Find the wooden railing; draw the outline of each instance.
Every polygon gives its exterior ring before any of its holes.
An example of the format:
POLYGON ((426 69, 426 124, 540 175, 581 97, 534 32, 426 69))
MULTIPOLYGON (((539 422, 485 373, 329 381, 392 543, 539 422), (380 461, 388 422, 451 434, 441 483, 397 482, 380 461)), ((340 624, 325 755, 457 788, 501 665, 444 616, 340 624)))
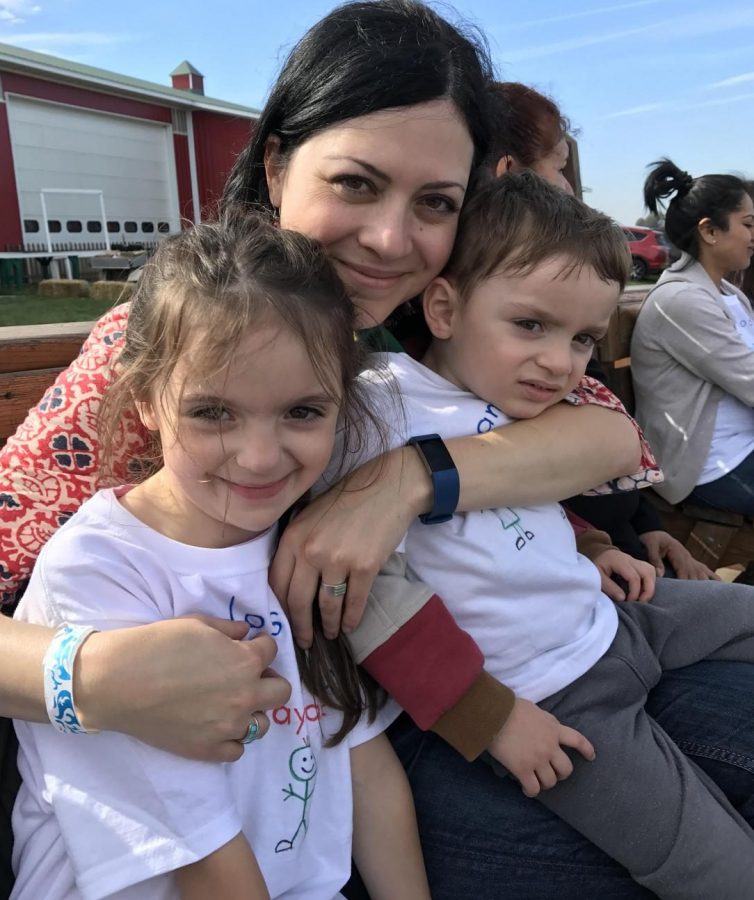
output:
POLYGON ((77 355, 93 324, 92 322, 43 325, 0 327, 0 445, 2 445, 24 419, 28 410, 36 404, 56 377, 77 355))

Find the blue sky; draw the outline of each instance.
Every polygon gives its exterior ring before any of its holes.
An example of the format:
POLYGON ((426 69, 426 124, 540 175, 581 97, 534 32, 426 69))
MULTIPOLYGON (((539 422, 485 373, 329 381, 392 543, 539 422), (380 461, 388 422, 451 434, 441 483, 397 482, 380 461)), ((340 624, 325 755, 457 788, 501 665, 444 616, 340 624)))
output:
MULTIPOLYGON (((524 6, 492 0, 457 0, 443 10, 478 25, 486 34, 501 78, 519 80, 552 94, 578 130, 583 182, 592 190, 584 199, 628 224, 642 214, 641 189, 646 164, 664 154, 695 175, 716 171, 733 171, 754 177, 754 4, 749 0, 719 0, 714 4, 698 0, 593 0, 566 6, 559 0, 531 0, 524 6)), ((127 4, 88 0, 0 0, 0 40, 154 81, 169 84, 168 73, 185 58, 204 73, 207 94, 259 108, 286 51, 307 27, 334 5, 330 0, 182 0, 130 0, 127 4)))

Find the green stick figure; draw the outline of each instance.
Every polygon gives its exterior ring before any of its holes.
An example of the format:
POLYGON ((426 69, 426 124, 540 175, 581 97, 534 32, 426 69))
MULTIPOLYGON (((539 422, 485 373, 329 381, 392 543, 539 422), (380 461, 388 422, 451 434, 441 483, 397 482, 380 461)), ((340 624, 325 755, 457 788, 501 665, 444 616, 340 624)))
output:
POLYGON ((293 835, 290 840, 283 839, 278 842, 275 848, 276 853, 284 852, 293 848, 296 839, 303 828, 305 835, 308 829, 308 822, 307 817, 314 790, 314 782, 317 770, 316 759, 306 740, 304 746, 293 751, 289 759, 289 769, 294 779, 303 784, 303 794, 297 793, 291 781, 283 790, 285 802, 293 796, 302 801, 302 810, 301 819, 293 835))

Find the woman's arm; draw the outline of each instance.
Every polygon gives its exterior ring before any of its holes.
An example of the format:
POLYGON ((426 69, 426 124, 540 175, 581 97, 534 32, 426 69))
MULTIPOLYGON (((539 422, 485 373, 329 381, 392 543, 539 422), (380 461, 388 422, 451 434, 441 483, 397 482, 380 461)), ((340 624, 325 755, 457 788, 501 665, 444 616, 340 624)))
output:
MULTIPOLYGON (((244 623, 191 619, 171 620, 133 628, 93 634, 80 648, 74 673, 74 694, 81 719, 86 728, 124 732, 152 745, 191 758, 228 762, 240 758, 244 748, 237 739, 245 733, 251 712, 273 708, 287 702, 291 688, 283 678, 265 673, 277 653, 274 640, 267 636, 241 642, 248 630, 244 623)), ((54 632, 48 628, 0 616, 0 715, 39 722, 46 722, 41 662, 54 632)))
POLYGON ((656 291, 652 298, 660 315, 654 318, 655 334, 665 352, 672 358, 699 377, 716 385, 745 404, 754 407, 754 379, 751 374, 754 367, 754 352, 742 339, 731 320, 708 292, 694 285, 671 285, 667 287, 677 289, 658 295, 656 291))
POLYGON ((351 750, 354 816, 353 857, 372 900, 429 900, 430 894, 423 862, 412 796, 405 773, 385 736, 380 735, 351 750))
POLYGON ((253 852, 243 833, 239 833, 234 839, 205 858, 175 871, 175 880, 181 900, 206 900, 212 896, 223 900, 269 900, 270 896, 253 852))
MULTIPOLYGON (((335 584, 348 580, 345 610, 341 599, 319 592, 325 633, 333 637, 341 627, 347 632, 355 628, 362 615, 374 577, 418 515, 431 510, 431 482, 417 451, 403 446, 363 466, 305 508, 284 532, 271 571, 271 582, 278 597, 288 606, 296 639, 303 647, 309 646, 312 636, 311 606, 320 582, 335 584)), ((561 403, 534 419, 516 422, 480 435, 453 439, 446 442, 459 472, 461 488, 459 507, 462 511, 509 505, 530 505, 562 499, 637 469, 641 457, 638 433, 632 421, 624 415, 595 405, 573 407, 561 403)))

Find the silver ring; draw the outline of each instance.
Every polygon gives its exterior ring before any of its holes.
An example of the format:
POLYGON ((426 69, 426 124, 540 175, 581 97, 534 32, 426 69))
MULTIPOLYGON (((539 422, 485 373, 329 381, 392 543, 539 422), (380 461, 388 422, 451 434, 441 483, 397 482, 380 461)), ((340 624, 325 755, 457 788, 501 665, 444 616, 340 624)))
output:
POLYGON ((347 591, 347 581, 336 584, 329 584, 322 582, 321 587, 326 594, 336 598, 343 597, 347 591))
POLYGON ((260 723, 256 716, 252 713, 250 722, 246 732, 243 738, 239 739, 240 743, 245 745, 255 741, 256 740, 261 739, 262 735, 260 733, 260 723))

